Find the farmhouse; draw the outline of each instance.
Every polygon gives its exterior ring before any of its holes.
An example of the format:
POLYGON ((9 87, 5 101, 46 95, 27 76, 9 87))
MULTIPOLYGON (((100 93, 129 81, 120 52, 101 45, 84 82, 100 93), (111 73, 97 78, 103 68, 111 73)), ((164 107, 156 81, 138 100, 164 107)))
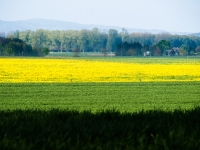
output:
POLYGON ((180 53, 180 48, 176 47, 171 48, 173 49, 166 50, 166 55, 169 56, 178 56, 180 53))
POLYGON ((146 51, 145 53, 144 51, 144 56, 150 56, 150 51, 146 51))

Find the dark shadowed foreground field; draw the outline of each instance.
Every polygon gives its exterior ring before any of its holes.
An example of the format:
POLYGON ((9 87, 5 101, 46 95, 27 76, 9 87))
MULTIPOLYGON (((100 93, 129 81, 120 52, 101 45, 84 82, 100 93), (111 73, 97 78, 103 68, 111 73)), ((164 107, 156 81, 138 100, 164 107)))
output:
POLYGON ((172 112, 168 112, 155 110, 147 111, 142 111, 135 113, 120 113, 119 111, 111 110, 103 111, 95 113, 92 113, 88 111, 80 112, 54 109, 49 111, 41 110, 26 110, 0 111, 0 145, 1 149, 25 150, 32 149, 38 150, 39 149, 78 149, 125 149, 150 149, 155 150, 166 149, 198 149, 200 146, 200 125, 199 127, 200 121, 199 117, 200 115, 200 108, 198 107, 194 109, 185 111, 181 110, 176 110, 172 112))

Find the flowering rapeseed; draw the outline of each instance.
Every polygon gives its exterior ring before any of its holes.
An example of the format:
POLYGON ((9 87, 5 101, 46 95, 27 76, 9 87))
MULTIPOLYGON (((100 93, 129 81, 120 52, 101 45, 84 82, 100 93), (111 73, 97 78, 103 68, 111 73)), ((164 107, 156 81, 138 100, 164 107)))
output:
POLYGON ((200 64, 147 64, 119 62, 112 62, 84 60, 62 59, 36 59, 4 58, 0 58, 0 83, 11 82, 15 83, 18 82, 149 82, 182 81, 200 81, 200 64))

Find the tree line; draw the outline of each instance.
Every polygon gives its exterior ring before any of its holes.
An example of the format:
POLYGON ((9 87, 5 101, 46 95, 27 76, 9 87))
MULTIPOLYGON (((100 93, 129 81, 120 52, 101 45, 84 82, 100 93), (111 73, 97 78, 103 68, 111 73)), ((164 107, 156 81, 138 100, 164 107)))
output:
POLYGON ((26 43, 32 47, 34 51, 42 50, 43 48, 47 48, 51 51, 65 52, 69 52, 74 50, 84 52, 112 52, 119 56, 128 56, 132 55, 139 56, 144 55, 144 53, 158 56, 167 55, 175 55, 175 53, 179 55, 194 54, 200 51, 200 37, 193 36, 179 35, 174 35, 167 33, 156 34, 144 33, 128 33, 126 29, 124 29, 120 32, 114 29, 111 29, 107 32, 101 30, 97 28, 92 29, 94 30, 67 30, 63 31, 57 30, 52 31, 46 30, 41 29, 34 31, 27 30, 22 32, 16 31, 7 35, 7 38, 14 38, 19 39, 26 43), (178 52, 172 48, 179 48, 178 52))
POLYGON ((43 56, 48 54, 49 53, 49 49, 45 47, 41 49, 37 47, 33 47, 29 44, 28 44, 22 40, 18 38, 10 38, 0 37, 0 56, 43 56))

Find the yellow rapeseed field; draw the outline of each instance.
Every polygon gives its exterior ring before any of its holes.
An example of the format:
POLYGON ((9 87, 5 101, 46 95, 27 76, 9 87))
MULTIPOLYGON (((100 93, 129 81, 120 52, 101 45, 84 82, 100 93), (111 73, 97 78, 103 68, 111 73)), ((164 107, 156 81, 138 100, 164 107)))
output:
POLYGON ((25 58, 0 58, 0 83, 5 83, 36 82, 154 82, 177 81, 200 81, 200 64, 180 64, 182 63, 174 64, 153 64, 137 63, 115 62, 97 61, 93 60, 63 59, 49 59, 41 58, 37 59, 25 58))

